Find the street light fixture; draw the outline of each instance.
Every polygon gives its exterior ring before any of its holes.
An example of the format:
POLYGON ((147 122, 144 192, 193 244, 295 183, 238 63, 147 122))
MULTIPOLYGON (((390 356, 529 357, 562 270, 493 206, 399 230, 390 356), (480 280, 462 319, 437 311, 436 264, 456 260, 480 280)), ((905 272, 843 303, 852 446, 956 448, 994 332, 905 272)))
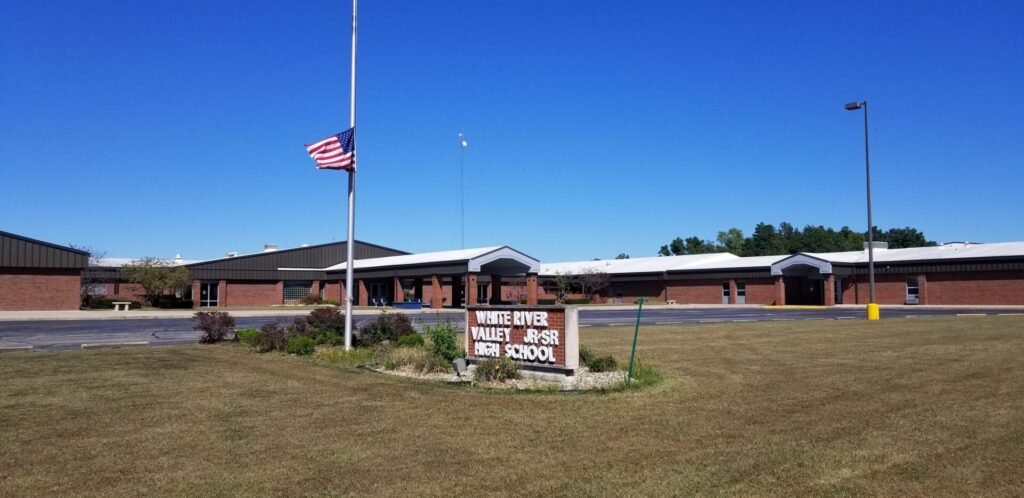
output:
POLYGON ((868 104, 866 100, 858 102, 852 102, 845 104, 845 110, 852 111, 864 109, 865 166, 866 177, 868 241, 869 275, 869 300, 867 318, 870 320, 877 320, 879 316, 878 307, 875 301, 875 279, 873 250, 874 246, 872 214, 871 197, 871 183, 869 153, 868 128, 868 104))

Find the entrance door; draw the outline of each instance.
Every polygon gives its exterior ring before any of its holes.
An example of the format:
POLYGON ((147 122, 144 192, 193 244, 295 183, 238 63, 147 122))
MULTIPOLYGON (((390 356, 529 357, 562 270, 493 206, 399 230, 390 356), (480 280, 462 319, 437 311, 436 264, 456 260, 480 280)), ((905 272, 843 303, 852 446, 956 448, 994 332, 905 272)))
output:
POLYGON ((218 307, 219 287, 218 282, 202 282, 200 285, 200 307, 218 307))
POLYGON ((745 282, 741 281, 736 281, 736 304, 745 304, 745 282))
POLYGON ((722 282, 722 304, 730 304, 730 289, 729 282, 722 282))

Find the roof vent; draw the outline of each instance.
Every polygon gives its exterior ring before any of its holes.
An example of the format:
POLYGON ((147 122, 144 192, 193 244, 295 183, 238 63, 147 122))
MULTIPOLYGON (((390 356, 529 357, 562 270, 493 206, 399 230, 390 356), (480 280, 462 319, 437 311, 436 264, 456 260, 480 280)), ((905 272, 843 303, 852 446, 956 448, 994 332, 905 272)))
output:
POLYGON ((181 255, 180 254, 176 254, 173 260, 173 263, 176 264, 181 264, 183 260, 181 255))
POLYGON ((230 252, 227 252, 226 255, 227 257, 232 258, 238 256, 238 252, 234 251, 230 252))
POLYGON ((306 243, 304 243, 300 245, 302 246, 300 247, 309 247, 310 244, 306 243))
MULTIPOLYGON (((875 241, 871 243, 875 251, 876 250, 888 250, 888 243, 881 241, 875 241)), ((864 241, 863 245, 864 251, 867 251, 869 243, 864 241)))
POLYGON ((278 250, 278 245, 276 244, 264 244, 264 248, 263 252, 273 252, 278 250))

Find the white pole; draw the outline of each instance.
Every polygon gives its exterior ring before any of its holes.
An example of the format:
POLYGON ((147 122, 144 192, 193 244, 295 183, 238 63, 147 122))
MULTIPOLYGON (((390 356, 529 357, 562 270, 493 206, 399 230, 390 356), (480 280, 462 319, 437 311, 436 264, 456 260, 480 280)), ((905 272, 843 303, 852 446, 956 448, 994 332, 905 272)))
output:
POLYGON ((465 147, 464 145, 465 141, 463 133, 459 133, 458 140, 459 138, 460 158, 460 224, 461 244, 460 248, 464 249, 465 245, 464 234, 464 216, 465 218, 464 209, 464 153, 465 147))
MULTIPOLYGON (((354 243, 355 173, 352 169, 348 171, 348 217, 346 250, 347 254, 345 286, 346 293, 345 306, 345 349, 349 351, 352 347, 353 266, 354 243)), ((356 108, 356 52, 357 30, 357 0, 353 0, 352 29, 351 73, 350 94, 350 128, 355 128, 356 108)), ((356 137, 352 137, 355 145, 356 137)))

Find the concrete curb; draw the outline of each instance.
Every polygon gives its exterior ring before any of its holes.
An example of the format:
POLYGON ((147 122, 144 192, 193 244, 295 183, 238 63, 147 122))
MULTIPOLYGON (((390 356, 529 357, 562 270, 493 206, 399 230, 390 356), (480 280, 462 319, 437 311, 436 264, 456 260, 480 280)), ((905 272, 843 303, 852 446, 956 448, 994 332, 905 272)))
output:
POLYGON ((32 352, 34 350, 33 346, 0 346, 0 353, 28 352, 32 352))
POLYGON ((146 341, 138 341, 136 342, 128 342, 106 343, 98 343, 82 344, 80 349, 116 349, 134 347, 148 347, 150 344, 146 341))

